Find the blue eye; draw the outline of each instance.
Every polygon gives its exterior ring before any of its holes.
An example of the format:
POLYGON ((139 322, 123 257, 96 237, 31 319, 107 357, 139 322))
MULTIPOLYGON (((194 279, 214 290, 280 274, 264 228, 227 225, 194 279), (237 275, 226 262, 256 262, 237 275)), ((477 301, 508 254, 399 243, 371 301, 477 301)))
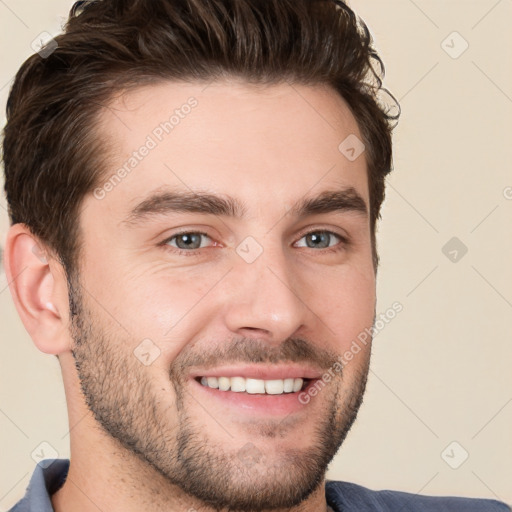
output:
MULTIPOLYGON (((206 233, 202 232, 187 231, 187 232, 176 233, 159 244, 167 248, 176 254, 181 255, 190 256, 202 254, 200 249, 217 245, 215 242, 208 244, 203 242, 205 238, 212 242, 212 240, 206 233)), ((336 252, 346 248, 349 242, 347 238, 328 230, 316 230, 304 234, 294 246, 297 247, 305 247, 309 249, 323 249, 323 252, 336 252), (298 244, 302 240, 306 242, 298 244)))
MULTIPOLYGON (((322 249, 332 247, 331 241, 338 239, 338 241, 343 241, 343 238, 341 236, 329 231, 311 231, 303 236, 301 239, 306 239, 306 247, 311 248, 318 248, 322 249)), ((303 247, 305 245, 300 245, 303 247)))
POLYGON ((187 251, 191 250, 205 247, 201 245, 202 237, 205 237, 209 239, 208 235, 206 233, 198 232, 185 232, 176 234, 164 241, 164 245, 169 245, 178 249, 187 251), (173 243, 175 240, 175 246, 173 243))

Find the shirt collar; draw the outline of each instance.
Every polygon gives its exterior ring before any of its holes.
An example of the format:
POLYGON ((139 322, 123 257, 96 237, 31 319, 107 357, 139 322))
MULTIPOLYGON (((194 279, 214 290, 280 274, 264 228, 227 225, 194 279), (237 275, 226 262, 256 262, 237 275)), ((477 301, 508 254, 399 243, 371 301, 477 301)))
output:
POLYGON ((45 459, 37 464, 27 488, 25 496, 11 510, 11 512, 27 512, 31 511, 46 512, 54 512, 51 500, 51 495, 58 491, 63 484, 67 476, 70 462, 69 459, 45 459))

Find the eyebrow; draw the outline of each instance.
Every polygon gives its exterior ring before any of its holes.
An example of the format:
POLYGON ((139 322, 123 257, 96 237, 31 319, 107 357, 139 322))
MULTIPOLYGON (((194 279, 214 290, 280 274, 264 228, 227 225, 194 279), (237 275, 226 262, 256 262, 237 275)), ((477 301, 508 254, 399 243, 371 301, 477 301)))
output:
MULTIPOLYGON (((154 217, 177 212, 188 213, 197 213, 241 219, 246 215, 247 209, 244 203, 234 197, 203 192, 175 191, 166 190, 153 193, 136 205, 122 222, 123 225, 134 226, 154 217)), ((352 212, 368 218, 367 204, 361 196, 353 187, 340 190, 327 190, 314 197, 299 199, 287 213, 299 218, 320 214, 352 212)))

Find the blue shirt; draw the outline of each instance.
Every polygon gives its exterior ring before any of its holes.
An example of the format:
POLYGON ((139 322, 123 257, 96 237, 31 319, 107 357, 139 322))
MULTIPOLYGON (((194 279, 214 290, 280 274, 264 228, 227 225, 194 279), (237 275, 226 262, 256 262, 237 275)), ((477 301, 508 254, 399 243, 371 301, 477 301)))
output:
MULTIPOLYGON (((485 499, 476 499, 453 497, 440 497, 422 496, 415 494, 388 490, 376 491, 352 483, 327 480, 326 485, 326 498, 327 502, 335 512, 458 512, 511 512, 510 507, 498 501, 485 499)), ((25 495, 9 512, 54 512, 51 502, 50 496, 54 493, 64 484, 69 468, 69 459, 47 459, 42 461, 36 466, 25 495)))

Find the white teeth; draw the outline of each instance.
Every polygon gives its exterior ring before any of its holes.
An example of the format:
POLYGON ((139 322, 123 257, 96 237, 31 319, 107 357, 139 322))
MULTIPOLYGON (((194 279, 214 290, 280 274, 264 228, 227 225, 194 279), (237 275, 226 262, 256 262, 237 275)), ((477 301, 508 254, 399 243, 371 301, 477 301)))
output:
POLYGON ((246 390, 246 380, 242 377, 232 377, 231 380, 231 391, 236 392, 245 392, 246 390))
POLYGON ((303 380, 301 379, 294 379, 293 392, 297 392, 301 389, 303 384, 303 380))
POLYGON ((209 377, 207 378, 208 386, 211 388, 218 388, 218 381, 217 377, 209 377))
POLYGON ((294 383, 294 379, 292 378, 286 378, 288 379, 284 379, 284 392, 289 393, 289 392, 293 392, 294 383))
POLYGON ((256 379, 248 379, 250 378, 246 379, 246 392, 250 394, 259 394, 257 393, 264 394, 265 392, 265 382, 264 380, 256 379))
POLYGON ((199 380, 203 386, 218 389, 222 391, 245 392, 251 394, 269 394, 276 395, 286 393, 298 392, 303 388, 303 378, 293 378, 266 380, 238 377, 203 377, 199 380))
POLYGON ((224 377, 219 377, 218 380, 218 388, 222 391, 226 391, 230 389, 231 383, 230 378, 224 377))
POLYGON ((265 381, 265 390, 267 394, 282 394, 284 390, 284 381, 282 380, 269 380, 265 381))

